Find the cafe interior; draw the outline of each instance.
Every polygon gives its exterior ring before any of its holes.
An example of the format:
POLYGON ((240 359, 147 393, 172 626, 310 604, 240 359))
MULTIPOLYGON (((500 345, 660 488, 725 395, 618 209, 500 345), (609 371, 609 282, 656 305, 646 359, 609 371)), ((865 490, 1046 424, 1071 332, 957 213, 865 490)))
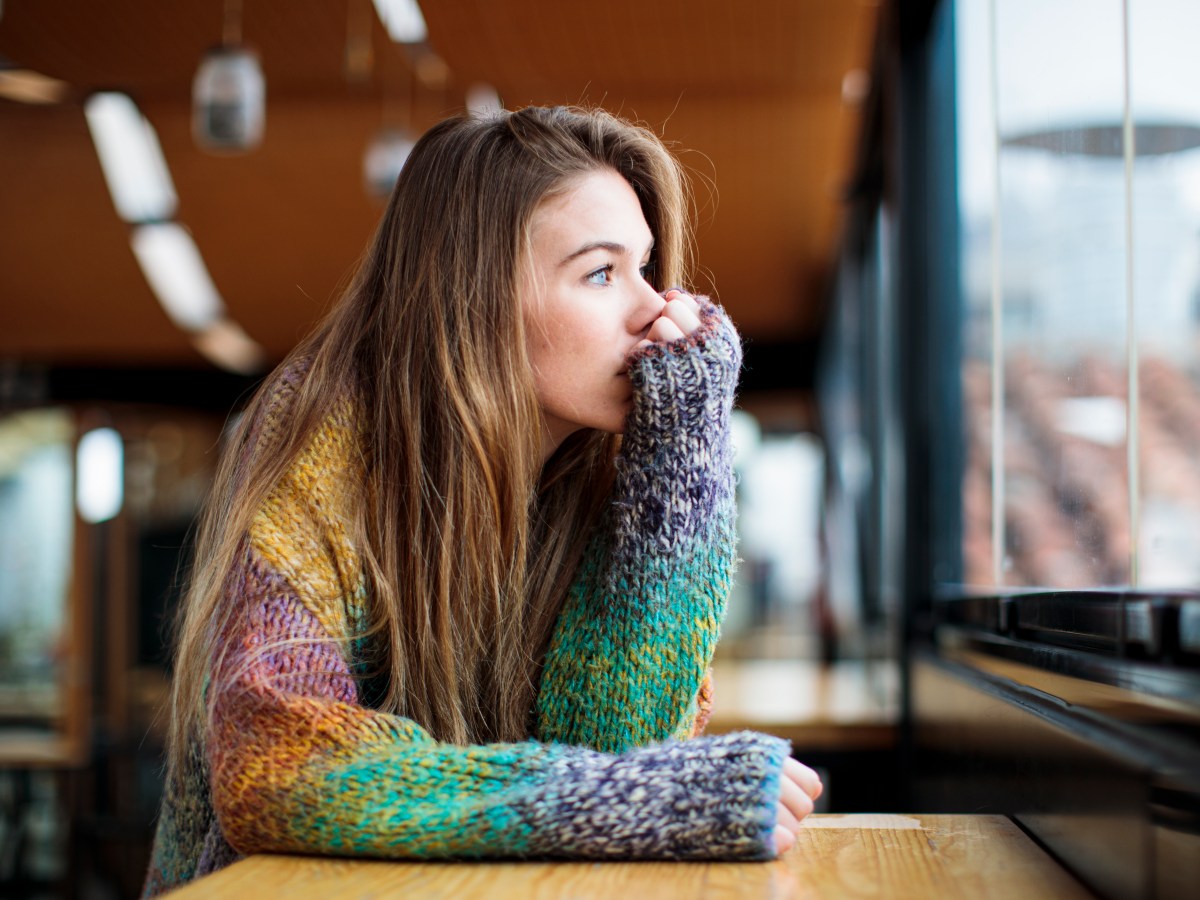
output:
MULTIPOLYGON (((600 107, 653 129, 685 167, 697 263, 686 286, 721 303, 743 337, 744 361, 733 419, 740 559, 713 665, 710 735, 749 729, 781 736, 826 785, 796 848, 772 863, 573 874, 561 862, 474 869, 461 896, 713 896, 1188 897, 1200 882, 1200 118, 1197 7, 1188 0, 687 0, 327 0, 0 0, 0 895, 13 898, 139 896, 161 800, 173 625, 189 570, 195 524, 231 427, 255 389, 345 291, 415 140, 442 118, 537 105, 600 107)), ((446 888, 456 868, 303 869, 253 855, 186 888, 198 897, 285 891, 307 896, 446 888)))

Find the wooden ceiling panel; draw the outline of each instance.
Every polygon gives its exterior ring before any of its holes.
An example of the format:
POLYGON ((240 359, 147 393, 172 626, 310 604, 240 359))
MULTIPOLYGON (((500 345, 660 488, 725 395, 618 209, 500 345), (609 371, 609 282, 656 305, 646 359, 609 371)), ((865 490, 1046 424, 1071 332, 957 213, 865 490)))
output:
POLYGON ((686 101, 671 109, 642 103, 635 111, 647 124, 666 123, 661 130, 691 174, 697 209, 697 257, 701 270, 695 274, 697 288, 714 291, 745 332, 778 338, 811 333, 821 308, 812 299, 814 271, 822 271, 831 254, 840 208, 837 178, 831 174, 837 170, 836 149, 826 136, 845 127, 843 109, 836 99, 797 96, 753 99, 714 98, 704 103, 686 101))
POLYGON ((79 107, 69 106, 40 108, 6 104, 0 126, 0 341, 0 355, 28 359, 119 360, 200 362, 184 335, 169 320, 152 295, 131 253, 128 228, 119 220, 111 202, 79 107))
MULTIPOLYGON (((203 53, 222 42, 223 0, 106 0, 102 3, 79 0, 28 0, 6 5, 0 24, 0 53, 14 63, 66 81, 82 92, 104 89, 126 89, 140 100, 171 98, 183 102, 190 94, 192 80, 203 53)), ((259 52, 271 95, 285 96, 345 89, 344 57, 351 2, 369 13, 369 0, 253 0, 244 3, 243 40, 259 52)), ((380 47, 388 46, 381 27, 372 13, 367 20, 380 47)))
POLYGON ((190 84, 201 55, 221 36, 221 0, 111 0, 13 0, 0 18, 0 57, 71 82, 73 95, 58 107, 38 108, 0 101, 0 356, 70 362, 202 364, 200 358, 157 305, 129 250, 129 229, 113 211, 82 115, 81 100, 93 88, 129 90, 156 128, 179 195, 178 220, 190 229, 233 318, 275 358, 281 356, 338 294, 375 226, 383 204, 366 197, 360 180, 363 150, 385 118, 410 118, 418 129, 461 107, 464 86, 480 79, 495 84, 508 104, 577 102, 597 104, 640 119, 672 142, 697 180, 700 287, 714 287, 748 337, 804 339, 820 327, 821 279, 830 267, 840 216, 838 193, 850 160, 857 111, 842 104, 840 87, 845 71, 866 66, 876 16, 875 3, 850 0, 764 0, 739 6, 718 0, 613 0, 603 4, 556 3, 549 0, 423 0, 432 46, 450 66, 451 81, 417 89, 414 111, 404 112, 413 84, 406 50, 389 42, 366 0, 257 0, 245 3, 244 39, 259 49, 267 79, 267 128, 263 146, 244 156, 213 156, 197 150, 190 133, 190 84), (346 28, 366 25, 374 52, 374 69, 365 83, 346 83, 346 28))
POLYGON ((850 0, 732 3, 727 0, 607 0, 603 3, 564 3, 559 0, 523 0, 519 3, 464 0, 426 4, 431 42, 463 79, 494 82, 510 105, 521 105, 552 94, 568 102, 585 98, 595 103, 610 96, 652 98, 719 93, 757 94, 802 91, 838 92, 847 60, 860 51, 865 23, 873 5, 850 0))

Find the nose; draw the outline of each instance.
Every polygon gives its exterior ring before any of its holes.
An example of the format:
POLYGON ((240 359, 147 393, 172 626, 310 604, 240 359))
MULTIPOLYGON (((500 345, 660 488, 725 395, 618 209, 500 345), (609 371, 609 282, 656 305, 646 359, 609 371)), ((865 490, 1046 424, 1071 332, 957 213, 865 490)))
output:
POLYGON ((664 298, 646 281, 639 279, 635 292, 634 302, 628 322, 630 333, 643 336, 648 332, 650 327, 660 316, 666 304, 664 298))

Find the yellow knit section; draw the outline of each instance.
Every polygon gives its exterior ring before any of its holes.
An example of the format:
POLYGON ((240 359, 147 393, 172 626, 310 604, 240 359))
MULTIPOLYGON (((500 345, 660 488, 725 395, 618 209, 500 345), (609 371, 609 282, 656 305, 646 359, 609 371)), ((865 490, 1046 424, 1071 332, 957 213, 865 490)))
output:
POLYGON ((349 635, 351 624, 346 617, 361 612, 365 594, 365 584, 359 558, 350 540, 354 499, 346 489, 346 472, 360 468, 357 431, 352 424, 351 404, 343 403, 325 420, 279 484, 271 492, 250 526, 251 547, 294 588, 301 602, 317 617, 323 628, 333 635, 349 635), (347 603, 358 606, 357 610, 347 610, 347 603))

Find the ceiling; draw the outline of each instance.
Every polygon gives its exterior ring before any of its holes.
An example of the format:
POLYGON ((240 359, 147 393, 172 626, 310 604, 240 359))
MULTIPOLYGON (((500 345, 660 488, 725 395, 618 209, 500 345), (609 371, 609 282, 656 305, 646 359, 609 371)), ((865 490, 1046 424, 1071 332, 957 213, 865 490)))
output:
POLYGON ((260 53, 267 82, 267 135, 258 150, 239 156, 216 156, 196 148, 190 132, 190 84, 203 53, 221 40, 223 0, 3 0, 0 52, 7 64, 65 80, 71 87, 61 103, 33 105, 0 99, 0 359, 67 365, 203 366, 205 361, 159 307, 130 252, 129 230, 112 207, 82 112, 82 100, 94 89, 124 89, 134 98, 157 132, 179 196, 178 220, 189 228, 233 319, 275 359, 283 355, 345 285, 383 207, 362 189, 362 155, 383 122, 408 119, 419 129, 462 107, 467 86, 490 82, 508 107, 549 102, 601 105, 650 125, 672 145, 694 177, 699 262, 694 285, 717 294, 747 336, 763 341, 805 341, 817 334, 860 108, 842 95, 846 73, 867 68, 878 10, 873 0, 607 0, 603 4, 540 0, 421 0, 432 49, 450 67, 448 76, 413 79, 411 54, 389 40, 367 0, 247 0, 242 35, 260 53), (370 43, 372 64, 364 78, 349 77, 346 37, 358 34, 370 43))

